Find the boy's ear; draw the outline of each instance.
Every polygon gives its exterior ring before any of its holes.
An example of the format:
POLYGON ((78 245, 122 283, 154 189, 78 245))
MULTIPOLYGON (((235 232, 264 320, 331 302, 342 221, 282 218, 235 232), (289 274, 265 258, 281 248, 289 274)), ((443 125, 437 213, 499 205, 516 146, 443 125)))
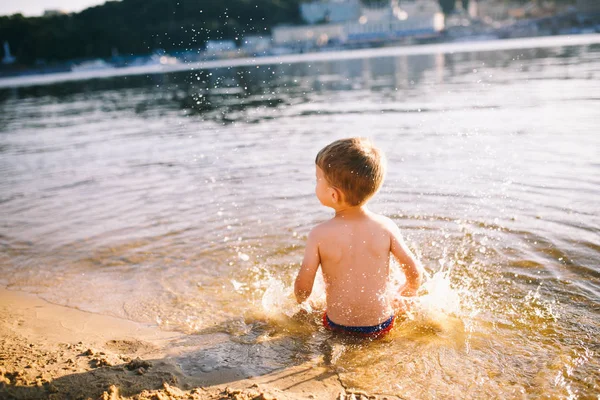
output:
POLYGON ((331 191, 332 201, 335 203, 340 203, 342 200, 342 194, 340 190, 336 188, 331 188, 332 192, 331 191))

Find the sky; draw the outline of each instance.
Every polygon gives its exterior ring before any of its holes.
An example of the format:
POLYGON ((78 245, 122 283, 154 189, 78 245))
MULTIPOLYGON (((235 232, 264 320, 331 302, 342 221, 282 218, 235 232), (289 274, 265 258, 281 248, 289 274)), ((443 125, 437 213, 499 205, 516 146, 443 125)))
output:
POLYGON ((39 16, 43 14, 44 10, 53 9, 59 9, 71 12, 77 12, 94 5, 102 4, 107 0, 0 0, 0 15, 9 15, 17 13, 21 13, 26 16, 39 16))

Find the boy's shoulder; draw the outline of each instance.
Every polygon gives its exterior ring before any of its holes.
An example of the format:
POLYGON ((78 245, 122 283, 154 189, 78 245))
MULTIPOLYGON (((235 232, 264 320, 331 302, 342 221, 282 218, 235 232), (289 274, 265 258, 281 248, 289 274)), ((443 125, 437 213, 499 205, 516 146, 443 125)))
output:
POLYGON ((329 220, 325 221, 318 224, 313 227, 310 232, 309 235, 310 236, 316 237, 329 234, 331 231, 335 229, 336 223, 333 218, 329 220))
MULTIPOLYGON (((322 236, 329 236, 334 232, 347 227, 349 222, 340 220, 335 218, 333 218, 320 223, 312 228, 309 235, 316 238, 322 236)), ((398 228, 394 221, 383 215, 369 212, 366 217, 370 222, 375 224, 385 231, 392 232, 398 230, 398 228)))
POLYGON ((393 232, 397 230, 399 228, 398 227, 394 221, 388 217, 387 217, 383 215, 372 212, 369 212, 369 217, 373 222, 377 224, 383 229, 389 232, 393 232))
POLYGON ((309 238, 315 239, 317 241, 321 243, 331 241, 331 239, 339 236, 348 227, 341 224, 339 220, 332 218, 316 225, 312 228, 309 234, 309 238))

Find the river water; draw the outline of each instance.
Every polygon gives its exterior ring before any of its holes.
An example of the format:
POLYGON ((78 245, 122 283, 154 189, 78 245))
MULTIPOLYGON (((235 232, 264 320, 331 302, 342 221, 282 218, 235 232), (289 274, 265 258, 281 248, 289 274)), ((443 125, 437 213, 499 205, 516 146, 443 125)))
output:
POLYGON ((409 398, 593 398, 600 392, 600 80, 600 39, 587 45, 495 50, 493 41, 487 51, 438 52, 412 55, 386 55, 385 50, 375 57, 219 68, 1 89, 0 99, 0 286, 33 293, 54 303, 157 325, 197 338, 224 333, 228 339, 181 362, 185 371, 195 375, 230 367, 252 376, 310 361, 334 370, 346 387, 409 398), (331 337, 318 323, 318 311, 299 321, 290 286, 301 260, 306 236, 312 226, 332 216, 314 197, 314 157, 320 148, 339 137, 368 136, 387 153, 389 172, 382 191, 370 202, 371 209, 391 217, 401 228, 410 247, 419 255, 430 277, 416 312, 397 326, 385 340, 355 344, 331 337))

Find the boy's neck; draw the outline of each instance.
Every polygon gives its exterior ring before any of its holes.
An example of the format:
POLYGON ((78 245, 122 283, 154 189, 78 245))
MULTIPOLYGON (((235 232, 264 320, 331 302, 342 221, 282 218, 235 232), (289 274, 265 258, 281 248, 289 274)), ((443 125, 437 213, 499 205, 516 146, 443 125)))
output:
POLYGON ((361 205, 354 206, 346 205, 342 205, 339 207, 334 208, 335 212, 335 217, 339 217, 343 218, 352 216, 365 215, 367 212, 366 203, 361 205))

